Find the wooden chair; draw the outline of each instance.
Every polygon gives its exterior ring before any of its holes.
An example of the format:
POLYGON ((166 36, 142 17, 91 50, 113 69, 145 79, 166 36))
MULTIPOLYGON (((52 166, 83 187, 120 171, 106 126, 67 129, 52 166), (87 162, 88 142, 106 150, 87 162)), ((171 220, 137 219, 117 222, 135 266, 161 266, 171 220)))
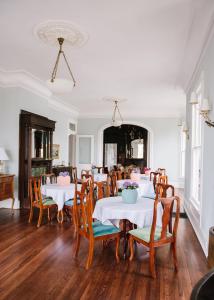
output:
MULTIPOLYGON (((157 198, 161 198, 174 197, 175 195, 175 191, 174 186, 166 184, 161 183, 157 183, 156 188, 156 200, 157 198), (169 194, 170 192, 170 196, 169 194)), ((170 213, 169 230, 170 233, 172 233, 172 219, 173 211, 173 207, 172 205, 172 209, 170 213)))
POLYGON ((164 198, 156 199, 154 203, 153 220, 151 227, 147 227, 140 229, 134 229, 129 232, 130 236, 129 237, 130 253, 131 251, 130 257, 130 261, 132 261, 134 254, 133 246, 133 242, 136 241, 140 243, 149 248, 150 252, 150 271, 153 278, 156 278, 155 265, 154 266, 155 260, 155 248, 169 244, 171 244, 172 248, 173 255, 174 265, 176 271, 178 270, 176 248, 176 243, 177 231, 180 213, 180 201, 179 197, 175 196, 176 197, 164 198), (174 202, 176 202, 176 213, 174 225, 172 235, 167 229, 170 219, 170 213, 172 209, 174 202), (163 206, 162 227, 156 226, 157 214, 157 206, 160 201, 163 206))
POLYGON ((76 167, 72 167, 72 181, 74 184, 77 180, 77 168, 76 167))
POLYGON ((166 175, 166 169, 164 168, 158 168, 157 171, 158 172, 162 175, 166 175))
POLYGON ((161 183, 157 183, 156 188, 156 198, 160 198, 173 197, 175 194, 175 189, 173 185, 165 184, 161 183), (169 191, 170 193, 172 195, 169 195, 169 191))
POLYGON ((117 179, 116 175, 111 175, 110 178, 111 193, 111 196, 113 196, 117 195, 118 190, 117 187, 117 179))
MULTIPOLYGON (((77 222, 75 218, 74 209, 74 201, 77 201, 78 203, 78 194, 79 192, 77 190, 77 181, 75 184, 75 189, 74 198, 72 198, 68 200, 64 203, 64 205, 63 209, 67 216, 69 217, 70 221, 73 220, 73 222, 75 229, 75 235, 77 231, 77 222)), ((80 193, 86 195, 88 192, 88 182, 83 182, 82 184, 80 193)))
POLYGON ((119 262, 119 249, 120 233, 120 229, 119 229, 112 225, 104 225, 99 221, 92 222, 92 190, 87 195, 77 192, 79 199, 79 204, 74 200, 74 211, 76 216, 77 224, 77 235, 76 242, 75 257, 79 256, 78 255, 80 245, 81 237, 83 237, 89 240, 89 250, 88 257, 86 263, 86 269, 88 269, 92 263, 93 258, 94 246, 95 241, 105 241, 111 239, 115 239, 116 243, 116 249, 115 253, 116 261, 119 262))
POLYGON ((49 183, 54 184, 52 183, 57 183, 57 178, 54 173, 49 173, 51 174, 42 174, 41 177, 41 182, 43 185, 49 183))
POLYGON ((150 181, 153 181, 154 189, 156 188, 156 183, 158 182, 158 178, 160 175, 160 173, 158 172, 151 172, 150 175, 150 181))
POLYGON ((111 188, 110 179, 108 176, 107 181, 97 182, 95 182, 95 183, 97 190, 97 200, 99 200, 103 198, 110 197, 111 193, 111 188))
POLYGON ((168 184, 168 176, 164 175, 159 175, 158 179, 158 183, 168 184))
POLYGON ((41 179, 38 177, 33 177, 29 179, 29 195, 31 206, 30 208, 29 223, 31 223, 33 216, 33 212, 35 207, 39 209, 39 217, 37 225, 38 229, 40 226, 42 221, 43 213, 44 210, 48 210, 48 221, 50 221, 50 209, 52 208, 56 208, 57 210, 57 205, 53 200, 52 198, 46 197, 42 197, 41 190, 41 179))

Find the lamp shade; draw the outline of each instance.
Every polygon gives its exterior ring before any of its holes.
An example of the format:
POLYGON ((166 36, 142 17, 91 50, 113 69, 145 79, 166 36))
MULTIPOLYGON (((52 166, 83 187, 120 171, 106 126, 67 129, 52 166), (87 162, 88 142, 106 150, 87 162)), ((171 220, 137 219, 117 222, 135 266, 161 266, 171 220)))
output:
POLYGON ((195 92, 193 92, 191 93, 190 104, 198 104, 198 101, 197 96, 195 92))
POLYGON ((4 148, 2 147, 0 147, 0 160, 9 160, 8 156, 4 148))
POLYGON ((61 94, 68 93, 72 92, 74 85, 74 84, 71 80, 60 78, 55 78, 53 82, 49 79, 46 83, 48 87, 53 93, 57 94, 61 94))
POLYGON ((201 107, 200 108, 201 112, 206 112, 210 111, 210 107, 209 102, 207 98, 204 98, 202 101, 201 107))
POLYGON ((188 128, 186 122, 183 122, 182 130, 183 132, 187 132, 188 130, 188 128))

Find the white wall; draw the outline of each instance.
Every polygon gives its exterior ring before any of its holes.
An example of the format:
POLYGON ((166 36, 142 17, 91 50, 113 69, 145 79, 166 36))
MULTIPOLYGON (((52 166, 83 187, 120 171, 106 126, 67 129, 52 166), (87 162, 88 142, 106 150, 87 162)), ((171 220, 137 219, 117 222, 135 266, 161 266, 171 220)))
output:
MULTIPOLYGON (((214 181, 213 177, 214 163, 214 128, 210 128, 203 122, 202 134, 203 138, 202 150, 203 154, 202 163, 203 168, 202 171, 202 178, 201 187, 202 191, 201 198, 201 211, 199 215, 195 209, 191 202, 190 197, 191 165, 191 106, 187 101, 187 123, 190 129, 190 139, 187 144, 186 157, 186 170, 185 193, 185 207, 201 244, 206 255, 207 254, 209 231, 209 227, 214 226, 214 181)), ((200 63, 190 86, 187 99, 190 99, 191 92, 195 87, 202 73, 204 76, 204 96, 208 98, 213 108, 214 108, 214 37, 212 37, 204 55, 200 63)), ((214 122, 214 111, 210 111, 210 117, 214 122)))
MULTIPOLYGON (((131 120, 133 124, 134 122, 143 124, 147 127, 151 128, 153 135, 153 168, 155 169, 159 167, 165 167, 169 176, 169 181, 174 184, 178 186, 182 186, 182 181, 180 178, 180 157, 179 153, 180 145, 180 136, 179 138, 180 130, 177 124, 177 119, 171 118, 145 118, 143 119, 139 119, 131 120)), ((104 119, 99 118, 95 119, 79 119, 78 124, 78 134, 83 135, 94 135, 95 153, 94 162, 98 164, 98 133, 99 129, 110 122, 110 119, 104 119)), ((125 121, 124 121, 124 123, 130 123, 125 121)))
MULTIPOLYGON (((68 162, 68 122, 71 121, 76 122, 76 120, 67 113, 60 112, 48 104, 48 100, 21 88, 0 88, 0 146, 5 148, 9 156, 10 160, 6 162, 6 171, 16 175, 15 180, 15 184, 16 188, 15 192, 16 196, 15 208, 19 207, 19 203, 17 198, 18 194, 17 184, 18 182, 18 168, 19 146, 19 118, 20 110, 25 110, 47 117, 52 120, 56 121, 56 128, 53 137, 53 142, 56 144, 60 144, 60 160, 53 160, 53 164, 57 164, 63 161, 68 162)), ((6 207, 10 206, 10 200, 0 201, 0 207, 6 207)))

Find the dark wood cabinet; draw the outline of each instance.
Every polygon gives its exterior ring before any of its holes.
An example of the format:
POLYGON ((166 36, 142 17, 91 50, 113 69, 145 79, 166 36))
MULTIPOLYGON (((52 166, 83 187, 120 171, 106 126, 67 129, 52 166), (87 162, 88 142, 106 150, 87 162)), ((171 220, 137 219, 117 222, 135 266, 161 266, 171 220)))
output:
POLYGON ((22 110, 20 114, 19 133, 19 194, 20 204, 21 208, 28 208, 30 204, 28 198, 28 181, 31 176, 38 176, 44 173, 50 173, 52 168, 52 155, 53 137, 53 133, 55 129, 55 121, 49 120, 48 118, 22 110))
POLYGON ((14 177, 15 175, 4 174, 0 174, 0 200, 12 199, 12 208, 13 210, 14 200, 15 202, 14 193, 14 177))

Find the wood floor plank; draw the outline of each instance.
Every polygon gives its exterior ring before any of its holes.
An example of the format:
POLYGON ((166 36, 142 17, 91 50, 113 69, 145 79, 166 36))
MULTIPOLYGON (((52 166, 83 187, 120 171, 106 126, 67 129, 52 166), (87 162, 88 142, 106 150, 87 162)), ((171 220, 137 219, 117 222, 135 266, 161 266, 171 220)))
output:
POLYGON ((101 243, 96 243, 92 267, 86 272, 85 267, 88 250, 88 241, 82 240, 78 259, 73 259, 75 242, 73 235, 73 226, 68 222, 60 225, 55 221, 50 224, 44 224, 37 230, 35 220, 32 225, 27 223, 28 215, 26 211, 16 211, 12 218, 10 210, 0 208, 0 299, 14 300, 43 299, 80 299, 84 300, 93 299, 117 299, 168 300, 187 300, 195 283, 208 271, 204 254, 188 219, 181 219, 178 231, 178 251, 179 273, 174 272, 171 250, 169 246, 158 249, 156 255, 156 262, 157 280, 152 279, 149 272, 149 257, 147 249, 141 246, 137 246, 134 261, 122 260, 117 264, 114 256, 115 244, 111 243, 103 251, 101 243))

